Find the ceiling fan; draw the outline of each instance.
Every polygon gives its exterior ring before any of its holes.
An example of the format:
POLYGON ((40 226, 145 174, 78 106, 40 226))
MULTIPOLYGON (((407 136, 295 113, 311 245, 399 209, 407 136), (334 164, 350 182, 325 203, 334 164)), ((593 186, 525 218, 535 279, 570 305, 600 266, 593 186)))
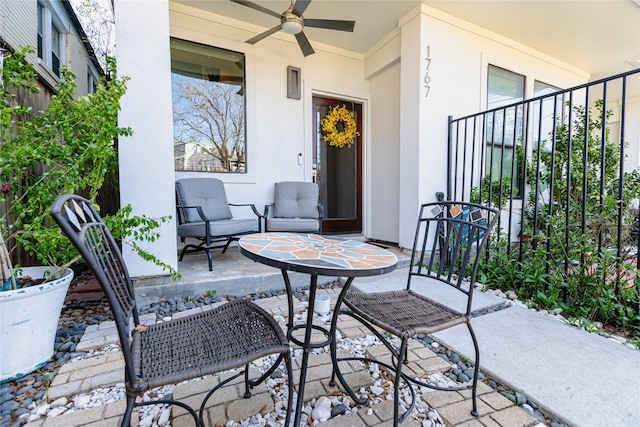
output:
POLYGON ((315 53, 303 31, 304 26, 335 30, 353 32, 356 21, 317 19, 304 19, 303 14, 312 0, 291 0, 291 5, 281 14, 273 11, 250 1, 242 0, 231 0, 231 1, 270 15, 280 19, 280 24, 246 41, 247 43, 254 44, 263 39, 281 30, 285 31, 286 33, 295 35, 298 43, 305 57, 315 53))

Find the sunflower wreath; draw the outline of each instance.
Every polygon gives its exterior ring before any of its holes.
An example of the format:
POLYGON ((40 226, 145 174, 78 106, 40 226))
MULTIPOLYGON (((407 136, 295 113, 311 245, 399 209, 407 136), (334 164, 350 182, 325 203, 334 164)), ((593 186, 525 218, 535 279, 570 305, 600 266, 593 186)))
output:
POLYGON ((339 148, 349 147, 354 143, 355 139, 359 134, 356 129, 357 127, 353 114, 347 110, 345 106, 332 108, 326 116, 321 120, 321 127, 323 134, 323 140, 331 146, 339 148), (337 129, 339 124, 341 124, 342 130, 337 129))

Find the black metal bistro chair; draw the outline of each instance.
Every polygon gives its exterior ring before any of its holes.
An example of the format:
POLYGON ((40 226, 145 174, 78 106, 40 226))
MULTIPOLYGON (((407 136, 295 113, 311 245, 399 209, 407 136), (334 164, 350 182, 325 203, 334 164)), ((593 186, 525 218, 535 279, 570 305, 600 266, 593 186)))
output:
POLYGON ((116 323, 125 362, 125 379, 127 406, 121 425, 129 427, 133 408, 137 406, 166 403, 184 408, 192 415, 196 425, 204 427, 203 414, 206 403, 216 390, 239 376, 244 374, 245 398, 251 397, 250 389, 268 378, 284 359, 287 371, 289 396, 285 426, 289 423, 293 393, 291 377, 292 368, 288 341, 281 328, 265 310, 248 300, 234 300, 216 308, 181 318, 146 326, 140 325, 132 283, 118 245, 89 201, 81 197, 73 195, 63 195, 51 207, 52 216, 79 251, 91 269, 106 295, 116 323), (246 368, 215 386, 204 398, 198 412, 186 404, 169 399, 135 402, 149 389, 243 366, 246 368), (248 365, 251 361, 272 354, 280 354, 274 365, 258 379, 250 380, 248 365), (131 321, 133 330, 129 333, 131 321))
POLYGON ((197 251, 204 251, 208 257, 209 271, 212 271, 212 262, 211 249, 222 248, 222 253, 225 253, 231 242, 236 241, 243 235, 261 232, 261 215, 253 204, 233 204, 228 202, 223 181, 213 178, 188 178, 176 181, 176 191, 178 218, 178 234, 181 239, 192 238, 200 240, 199 244, 186 244, 183 248, 179 258, 181 262, 186 253, 197 251), (243 206, 251 208, 257 218, 234 218, 230 206, 243 206))
MULTIPOLYGON (((406 288, 395 291, 367 293, 348 289, 343 301, 348 308, 340 312, 358 320, 380 339, 391 352, 392 365, 368 358, 346 358, 336 359, 336 346, 333 342, 331 348, 334 371, 353 399, 362 404, 366 399, 359 398, 345 382, 339 368, 338 360, 362 360, 379 363, 395 374, 394 411, 394 427, 405 419, 415 406, 415 393, 410 383, 439 390, 455 390, 472 389, 473 415, 477 416, 476 391, 480 358, 478 344, 470 321, 474 283, 479 260, 498 215, 497 210, 476 204, 456 202, 436 202, 422 205, 420 210, 406 288), (471 385, 452 388, 442 388, 402 374, 402 368, 406 361, 408 339, 419 334, 431 334, 461 324, 466 324, 474 345, 475 353, 474 375, 471 385), (458 311, 412 289, 412 282, 419 282, 427 288, 431 286, 449 286, 460 293, 465 309, 458 311), (400 415, 399 400, 401 379, 408 383, 414 401, 405 412, 400 415), (393 346, 375 327, 401 338, 399 347, 393 346)), ((336 334, 334 321, 332 334, 336 334)))

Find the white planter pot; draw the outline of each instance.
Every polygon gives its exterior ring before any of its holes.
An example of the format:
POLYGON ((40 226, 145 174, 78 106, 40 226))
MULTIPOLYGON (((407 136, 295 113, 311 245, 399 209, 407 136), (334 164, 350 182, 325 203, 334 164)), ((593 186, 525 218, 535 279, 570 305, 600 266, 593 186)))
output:
MULTIPOLYGON (((57 328, 61 311, 68 288, 74 276, 73 270, 66 268, 61 278, 35 286, 21 289, 0 292, 0 383, 12 380, 23 376, 37 369, 47 363, 52 356, 53 352, 57 328)), ((53 271, 53 267, 22 267, 23 276, 30 276, 34 278, 43 278, 46 271, 53 271)))

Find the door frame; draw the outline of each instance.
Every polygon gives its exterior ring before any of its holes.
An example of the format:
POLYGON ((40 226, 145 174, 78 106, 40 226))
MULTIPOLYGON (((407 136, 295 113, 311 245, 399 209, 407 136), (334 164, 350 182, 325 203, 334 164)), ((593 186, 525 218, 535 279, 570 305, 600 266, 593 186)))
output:
POLYGON ((366 236, 369 230, 368 211, 370 207, 369 203, 370 181, 369 155, 368 153, 370 141, 370 111, 369 107, 371 100, 370 93, 365 90, 349 88, 347 83, 339 86, 322 81, 303 78, 304 126, 304 176, 307 181, 312 182, 313 168, 312 162, 313 150, 313 144, 315 144, 315 136, 312 131, 313 127, 313 96, 338 99, 362 104, 362 144, 362 234, 366 236))
POLYGON ((325 218, 322 225, 323 233, 363 233, 363 180, 364 176, 363 135, 365 132, 363 128, 363 119, 364 103, 360 101, 351 100, 323 95, 314 94, 312 97, 312 137, 313 141, 310 152, 312 161, 317 148, 316 143, 316 136, 318 132, 319 123, 317 123, 315 118, 317 105, 332 106, 343 106, 352 107, 357 113, 355 117, 359 133, 356 137, 356 165, 355 218, 325 218))

